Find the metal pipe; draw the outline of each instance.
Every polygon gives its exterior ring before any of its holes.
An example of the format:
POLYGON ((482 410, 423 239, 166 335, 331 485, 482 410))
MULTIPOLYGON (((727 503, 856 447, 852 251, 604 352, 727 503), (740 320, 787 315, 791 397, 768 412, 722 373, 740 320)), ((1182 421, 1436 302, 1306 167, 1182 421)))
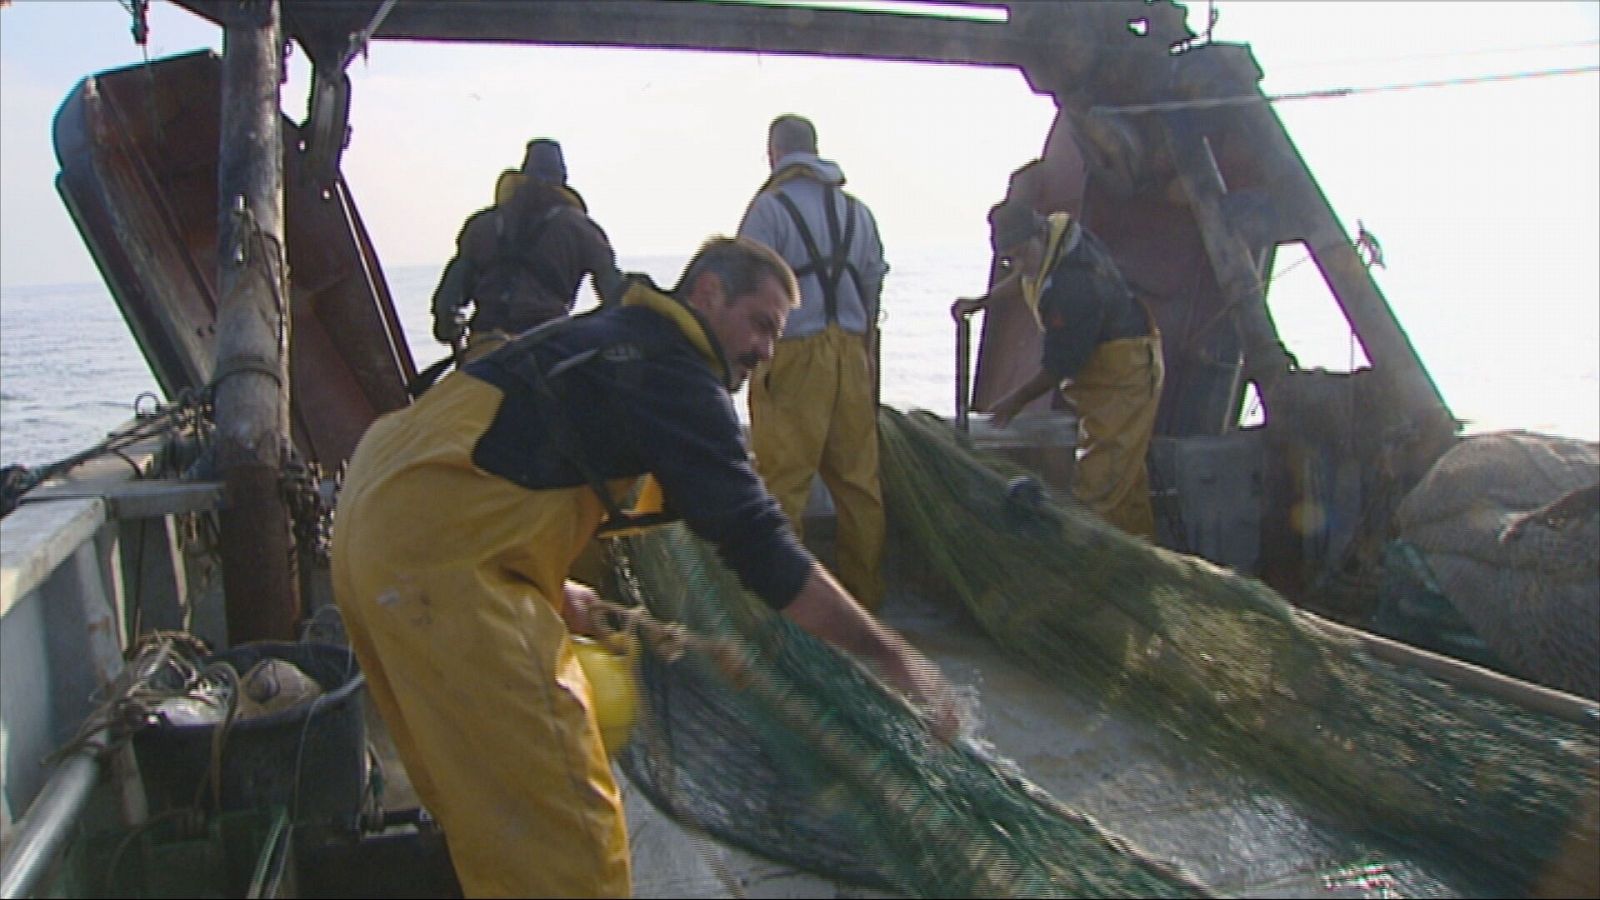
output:
POLYGON ((958 429, 965 434, 969 430, 970 358, 970 315, 952 307, 952 313, 956 323, 956 368, 957 379, 955 414, 958 429))
POLYGON ((61 762, 18 823, 15 838, 0 870, 0 899, 9 900, 31 896, 69 838, 72 827, 83 810, 101 773, 104 730, 95 735, 79 749, 61 762))

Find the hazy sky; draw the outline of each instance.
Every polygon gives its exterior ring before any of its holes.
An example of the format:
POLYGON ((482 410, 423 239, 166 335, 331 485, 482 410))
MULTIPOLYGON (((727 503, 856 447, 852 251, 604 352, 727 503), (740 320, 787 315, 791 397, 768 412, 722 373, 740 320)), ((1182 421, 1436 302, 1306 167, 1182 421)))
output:
MULTIPOLYGON (((944 241, 985 242, 985 209, 1002 195, 1009 172, 1038 153, 1054 109, 1013 71, 734 55, 379 42, 351 67, 354 106, 344 172, 386 267, 443 263, 464 215, 488 202, 496 173, 517 163, 527 138, 550 135, 565 144, 571 176, 623 256, 686 254, 707 234, 733 231, 747 199, 765 175, 764 128, 775 113, 800 112, 817 121, 823 154, 842 163, 852 187, 876 209, 889 249, 944 241)), ((1441 342, 1479 342, 1483 371, 1451 377, 1516 378, 1544 366, 1595 381, 1600 311, 1600 74, 1588 74, 1277 103, 1277 111, 1349 231, 1360 221, 1381 240, 1387 265, 1377 278, 1425 356, 1441 342)), ((1360 88, 1600 64, 1600 3, 1219 2, 1215 39, 1251 44, 1271 94, 1344 87, 1360 88)), ((97 281, 95 270, 51 183, 56 169, 49 128, 55 109, 85 74, 140 61, 126 13, 116 1, 20 0, 0 10, 0 282, 9 285, 97 281)), ((220 30, 161 0, 151 10, 151 58, 220 44, 220 30)), ((1314 268, 1292 247, 1281 254, 1274 304, 1297 291, 1322 291, 1314 268)), ((304 117, 306 63, 296 55, 283 102, 291 118, 304 117)), ((1209 4, 1193 2, 1190 21, 1202 22, 1209 4)))
MULTIPOLYGON (((343 167, 380 252, 389 266, 443 261, 463 216, 487 201, 495 174, 517 161, 528 137, 555 136, 566 146, 572 178, 624 254, 679 253, 709 233, 730 230, 765 171, 764 126, 776 112, 799 111, 818 122, 823 154, 841 161, 852 185, 877 208, 889 244, 983 239, 983 212, 1003 191, 1008 172, 1037 153, 1054 109, 1013 71, 734 55, 379 42, 349 70, 354 83, 353 137, 343 167)), ((1467 224, 1445 208, 1567 222, 1595 233, 1596 75, 1279 104, 1280 114, 1349 226, 1359 217, 1387 243, 1412 227, 1467 224), (1493 185, 1528 196, 1473 197, 1493 185), (1518 188, 1507 163, 1534 182, 1518 188)), ((1251 43, 1266 73, 1268 92, 1384 84, 1596 62, 1597 4, 1278 3, 1222 1, 1216 38, 1251 43)), ((116 1, 21 0, 0 11, 0 224, 4 228, 0 280, 9 285, 94 280, 94 269, 54 190, 50 122, 58 105, 84 74, 140 61, 126 13, 116 1)), ((220 30, 159 0, 151 11, 150 57, 220 45, 220 30)), ((284 102, 291 117, 303 118, 306 61, 295 55, 284 102)), ((1207 5, 1191 3, 1191 16, 1198 23, 1207 5)))

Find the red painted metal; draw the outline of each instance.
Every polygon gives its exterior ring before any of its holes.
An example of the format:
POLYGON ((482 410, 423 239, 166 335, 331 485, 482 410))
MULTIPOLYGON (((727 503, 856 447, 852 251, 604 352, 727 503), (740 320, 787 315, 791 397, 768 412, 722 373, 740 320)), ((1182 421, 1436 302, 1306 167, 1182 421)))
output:
MULTIPOLYGON (((85 78, 64 102, 55 121, 55 145, 61 168, 57 186, 165 394, 203 388, 214 373, 217 297, 217 171, 220 65, 213 53, 200 52, 85 78)), ((409 402, 404 385, 416 372, 376 256, 342 178, 325 195, 303 171, 299 129, 284 121, 286 239, 289 270, 291 419, 294 443, 303 457, 331 469, 346 459, 372 419, 409 402)))

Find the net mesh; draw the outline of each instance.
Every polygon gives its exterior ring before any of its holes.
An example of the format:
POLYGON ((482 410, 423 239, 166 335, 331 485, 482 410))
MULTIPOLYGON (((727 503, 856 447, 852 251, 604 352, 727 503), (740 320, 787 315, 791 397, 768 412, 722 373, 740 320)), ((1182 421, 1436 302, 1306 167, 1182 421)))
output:
POLYGON ((1208 893, 1189 877, 1144 855, 968 746, 931 741, 918 715, 851 660, 775 615, 746 593, 708 547, 677 525, 629 539, 623 554, 654 617, 681 623, 688 635, 649 640, 642 668, 648 714, 619 761, 629 778, 669 815, 694 824, 726 842, 819 874, 917 896, 1024 896, 1195 897, 1208 893))
POLYGON ((1397 510, 1399 537, 1420 552, 1451 604, 1483 639, 1507 672, 1576 694, 1600 700, 1600 623, 1597 619, 1596 577, 1600 570, 1600 520, 1592 504, 1568 521, 1547 525, 1535 520, 1517 532, 1509 529, 1518 516, 1572 492, 1593 487, 1600 478, 1600 443, 1523 432, 1497 432, 1469 437, 1445 454, 1397 510))
MULTIPOLYGON (((1097 695, 1206 749, 1220 764, 1259 773, 1326 821, 1462 867, 1509 894, 1522 894, 1563 845, 1594 846, 1594 822, 1580 807, 1597 793, 1596 732, 1378 661, 1254 580, 1126 537, 1079 508, 1006 488, 1014 470, 974 455, 942 419, 884 408, 880 415, 884 488, 895 552, 913 560, 928 592, 958 599, 994 641, 1052 683, 1097 695)), ((915 712, 856 665, 749 597, 708 547, 679 526, 617 541, 615 571, 628 594, 644 599, 654 620, 678 623, 679 630, 652 638, 643 665, 647 713, 619 764, 659 808, 732 844, 807 870, 915 896, 1202 896, 1209 892, 1177 862, 1157 861, 968 744, 931 742, 915 712)))

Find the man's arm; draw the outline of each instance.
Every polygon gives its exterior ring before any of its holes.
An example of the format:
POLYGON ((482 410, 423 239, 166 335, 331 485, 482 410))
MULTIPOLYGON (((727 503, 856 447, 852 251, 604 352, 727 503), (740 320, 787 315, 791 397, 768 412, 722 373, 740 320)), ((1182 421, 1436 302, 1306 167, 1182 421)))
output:
POLYGON ((1060 385, 1062 379, 1041 367, 1032 377, 990 407, 991 417, 991 424, 997 427, 1006 427, 1018 412, 1039 396, 1060 385))
POLYGON ((936 666, 858 604, 820 564, 814 564, 811 572, 798 595, 782 609, 782 614, 811 634, 866 662, 888 683, 928 709, 934 731, 946 740, 956 735, 960 724, 954 694, 936 666))
POLYGON ((787 214, 782 213, 777 202, 767 194, 760 194, 752 201, 741 220, 736 236, 748 238, 769 246, 781 254, 783 253, 782 243, 790 224, 787 214))
POLYGON ((801 545, 778 504, 753 470, 727 391, 703 363, 685 346, 680 357, 654 359, 647 377, 616 378, 611 385, 630 396, 626 422, 671 507, 681 514, 691 530, 717 547, 721 558, 748 589, 777 608, 799 627, 868 663, 888 683, 930 707, 934 725, 944 737, 954 736, 957 723, 952 694, 935 667, 867 613, 801 545))
POLYGON ((588 273, 601 307, 608 308, 618 304, 625 287, 623 275, 618 267, 614 248, 604 230, 591 218, 585 217, 586 224, 581 252, 583 271, 588 273))
POLYGON ((996 301, 1005 301, 1013 299, 1021 300, 1021 272, 1014 271, 998 282, 985 294, 976 298, 962 298, 955 301, 951 308, 952 318, 958 318, 986 308, 996 301))
POLYGON ((875 218, 867 207, 858 201, 867 230, 868 261, 860 272, 863 304, 866 318, 866 338, 869 372, 873 386, 873 408, 881 404, 881 331, 880 327, 882 294, 885 277, 891 268, 887 260, 875 218))

